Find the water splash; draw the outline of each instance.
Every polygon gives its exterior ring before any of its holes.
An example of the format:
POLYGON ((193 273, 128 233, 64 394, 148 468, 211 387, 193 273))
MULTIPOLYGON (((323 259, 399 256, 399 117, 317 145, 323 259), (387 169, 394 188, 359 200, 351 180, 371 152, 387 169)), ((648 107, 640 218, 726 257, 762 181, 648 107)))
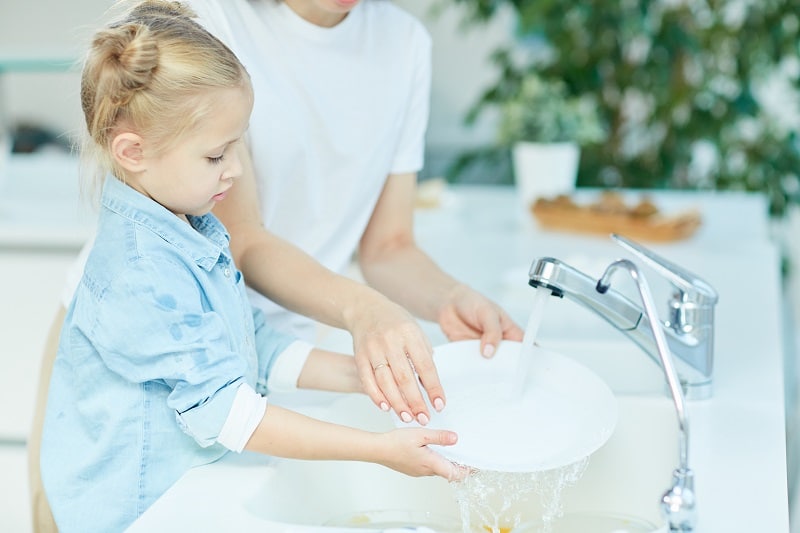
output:
POLYGON ((562 494, 565 489, 575 484, 582 476, 588 464, 588 457, 577 462, 558 469, 542 472, 537 485, 537 491, 541 498, 543 510, 542 515, 542 521, 543 525, 541 533, 550 533, 553 521, 563 515, 563 505, 562 494))
POLYGON ((519 397, 523 392, 533 359, 533 351, 540 324, 543 318, 545 302, 551 296, 550 292, 544 289, 534 289, 533 303, 527 326, 525 331, 515 374, 515 382, 512 390, 513 398, 519 397))
POLYGON ((463 533, 509 533, 523 521, 528 522, 533 518, 541 520, 542 526, 539 533, 551 533, 553 521, 563 515, 563 491, 573 485, 581 478, 588 464, 588 457, 575 463, 558 468, 539 472, 518 473, 489 471, 476 471, 462 481, 451 482, 460 513, 463 533), (534 511, 537 506, 540 510, 539 515, 534 511))

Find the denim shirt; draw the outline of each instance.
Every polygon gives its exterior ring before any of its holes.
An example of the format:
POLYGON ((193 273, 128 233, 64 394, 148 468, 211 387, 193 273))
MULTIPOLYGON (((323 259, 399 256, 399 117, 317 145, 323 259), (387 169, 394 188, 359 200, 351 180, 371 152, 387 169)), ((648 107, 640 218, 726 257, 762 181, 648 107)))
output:
POLYGON ((261 313, 250 306, 241 274, 233 264, 225 228, 212 214, 182 220, 157 203, 112 177, 104 185, 97 237, 79 287, 67 313, 52 374, 41 451, 42 481, 61 532, 121 531, 129 525, 191 467, 215 461, 228 451, 215 441, 227 417, 238 387, 244 383, 266 395, 266 380, 273 361, 294 339, 267 328, 261 313))

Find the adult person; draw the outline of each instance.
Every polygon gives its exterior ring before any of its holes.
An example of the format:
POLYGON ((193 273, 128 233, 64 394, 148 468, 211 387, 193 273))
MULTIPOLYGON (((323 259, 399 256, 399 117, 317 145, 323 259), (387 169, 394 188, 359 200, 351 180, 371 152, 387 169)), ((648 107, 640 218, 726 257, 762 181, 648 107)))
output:
MULTIPOLYGON (((288 314, 279 306, 295 296, 273 282, 274 273, 262 266, 273 249, 272 235, 293 243, 334 272, 345 272, 356 250, 360 270, 368 284, 423 319, 438 322, 448 339, 481 338, 481 351, 490 357, 502 338, 521 340, 522 332, 497 305, 442 271, 414 242, 413 215, 417 172, 422 168, 429 109, 431 73, 431 38, 420 22, 388 0, 190 0, 203 25, 232 48, 250 71, 257 95, 248 135, 255 173, 214 210, 233 234, 231 245, 252 290, 253 301, 268 314, 271 323, 298 333, 313 332, 313 322, 297 314, 288 314)), ((415 417, 424 407, 410 366, 405 361, 407 352, 426 390, 436 379, 416 346, 400 347, 402 340, 385 341, 386 335, 379 342, 354 335, 354 348, 364 387, 378 406, 386 400, 399 413, 408 412, 415 417)), ((304 302, 312 302, 325 292, 309 286, 304 302)), ((315 312, 305 307, 302 314, 313 316, 315 312)))
MULTIPOLYGON (((202 24, 233 49, 250 72, 256 97, 247 140, 253 160, 241 154, 245 170, 238 184, 214 210, 230 232, 233 256, 248 283, 253 303, 264 310, 271 325, 312 341, 315 326, 301 314, 352 333, 355 358, 364 391, 383 409, 392 408, 406 420, 427 421, 427 408, 418 387, 418 378, 434 406, 442 408, 446 400, 430 357, 431 347, 409 313, 438 323, 448 339, 481 338, 481 353, 490 357, 501 339, 522 340, 522 331, 495 303, 443 272, 413 241, 413 210, 417 173, 422 167, 429 104, 431 40, 422 24, 387 0, 190 0, 202 24), (345 272, 355 251, 368 287, 331 274, 345 272)), ((47 509, 38 486, 37 436, 42 408, 38 407, 30 441, 31 482, 35 508, 47 509)), ((43 360, 39 407, 46 396, 47 377, 53 356, 50 348, 43 360)))

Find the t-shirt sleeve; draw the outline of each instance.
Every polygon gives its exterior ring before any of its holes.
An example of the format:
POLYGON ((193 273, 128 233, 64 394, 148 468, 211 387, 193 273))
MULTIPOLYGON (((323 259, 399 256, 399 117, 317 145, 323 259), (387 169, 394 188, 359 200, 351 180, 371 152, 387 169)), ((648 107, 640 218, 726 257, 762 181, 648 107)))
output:
POLYGON ((391 174, 417 172, 422 169, 424 163, 425 139, 429 118, 432 65, 431 53, 432 49, 432 40, 426 30, 420 25, 415 34, 409 56, 408 79, 410 93, 407 110, 402 126, 401 134, 391 168, 391 174))

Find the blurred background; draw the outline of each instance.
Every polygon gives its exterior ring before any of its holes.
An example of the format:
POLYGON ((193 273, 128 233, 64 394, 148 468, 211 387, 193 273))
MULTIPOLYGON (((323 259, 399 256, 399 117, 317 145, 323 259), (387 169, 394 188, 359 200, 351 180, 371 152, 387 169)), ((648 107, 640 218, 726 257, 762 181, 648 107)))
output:
MULTIPOLYGON (((783 249, 787 301, 800 301, 793 264, 799 256, 800 154, 800 4, 795 0, 393 0, 423 21, 433 37, 433 81, 426 164, 421 179, 441 178, 446 183, 492 183, 510 185, 515 182, 514 148, 520 143, 572 143, 581 149, 575 184, 586 187, 652 189, 743 190, 764 194, 778 245, 783 249)), ((1 0, 0 5, 0 190, 11 185, 1 180, 7 153, 51 152, 67 158, 82 122, 79 104, 79 55, 111 2, 107 0, 1 0)), ((86 234, 79 232, 56 236, 24 231, 13 225, 0 231, 5 244, 0 251, 0 264, 5 282, 0 293, 0 404, 15 406, 0 413, 0 469, 11 482, 2 487, 0 511, 0 531, 26 531, 28 519, 25 466, 25 439, 38 372, 38 360, 67 268, 86 234), (7 339, 42 339, 26 345, 24 353, 9 353, 7 339), (22 316, 33 316, 37 322, 24 330, 8 325, 22 316)), ((77 172, 64 175, 62 197, 67 203, 76 195, 77 172)), ((787 387, 787 423, 793 436, 795 390, 787 387)), ((787 382, 794 382, 793 346, 787 348, 787 382)), ((1 204, 0 213, 13 215, 26 207, 1 204)), ((57 220, 66 208, 55 204, 44 208, 57 220)), ((76 227, 87 230, 92 222, 80 220, 76 227)))
MULTIPOLYGON (((70 2, 58 2, 54 0, 4 0, 0 5, 0 84, 4 126, 22 130, 23 137, 30 128, 40 129, 63 145, 68 145, 82 119, 78 101, 79 80, 77 62, 89 36, 103 18, 103 13, 113 3, 108 0, 77 0, 70 2)), ((431 149, 431 161, 425 175, 444 173, 445 160, 465 147, 479 146, 494 141, 494 132, 491 124, 480 124, 470 128, 464 125, 464 117, 483 89, 494 81, 494 71, 489 64, 489 57, 493 50, 510 42, 513 23, 511 13, 499 14, 487 23, 466 24, 463 7, 444 3, 434 10, 435 2, 404 0, 396 2, 421 18, 434 36, 434 77, 431 118, 428 139, 431 149)))
MULTIPOLYGON (((736 189, 765 191, 776 214, 799 196, 797 171, 800 155, 797 136, 800 120, 798 39, 800 27, 796 2, 781 0, 685 0, 594 2, 507 0, 395 0, 423 21, 433 36, 434 71, 427 162, 423 177, 442 176, 453 182, 485 181, 510 184, 515 179, 509 149, 518 141, 571 141, 582 145, 577 185, 614 187, 736 189)), ((19 151, 43 144, 67 145, 80 120, 76 61, 90 32, 110 3, 106 0, 78 0, 73 2, 5 0, 0 7, 0 86, 5 125, 16 131, 19 151)))

